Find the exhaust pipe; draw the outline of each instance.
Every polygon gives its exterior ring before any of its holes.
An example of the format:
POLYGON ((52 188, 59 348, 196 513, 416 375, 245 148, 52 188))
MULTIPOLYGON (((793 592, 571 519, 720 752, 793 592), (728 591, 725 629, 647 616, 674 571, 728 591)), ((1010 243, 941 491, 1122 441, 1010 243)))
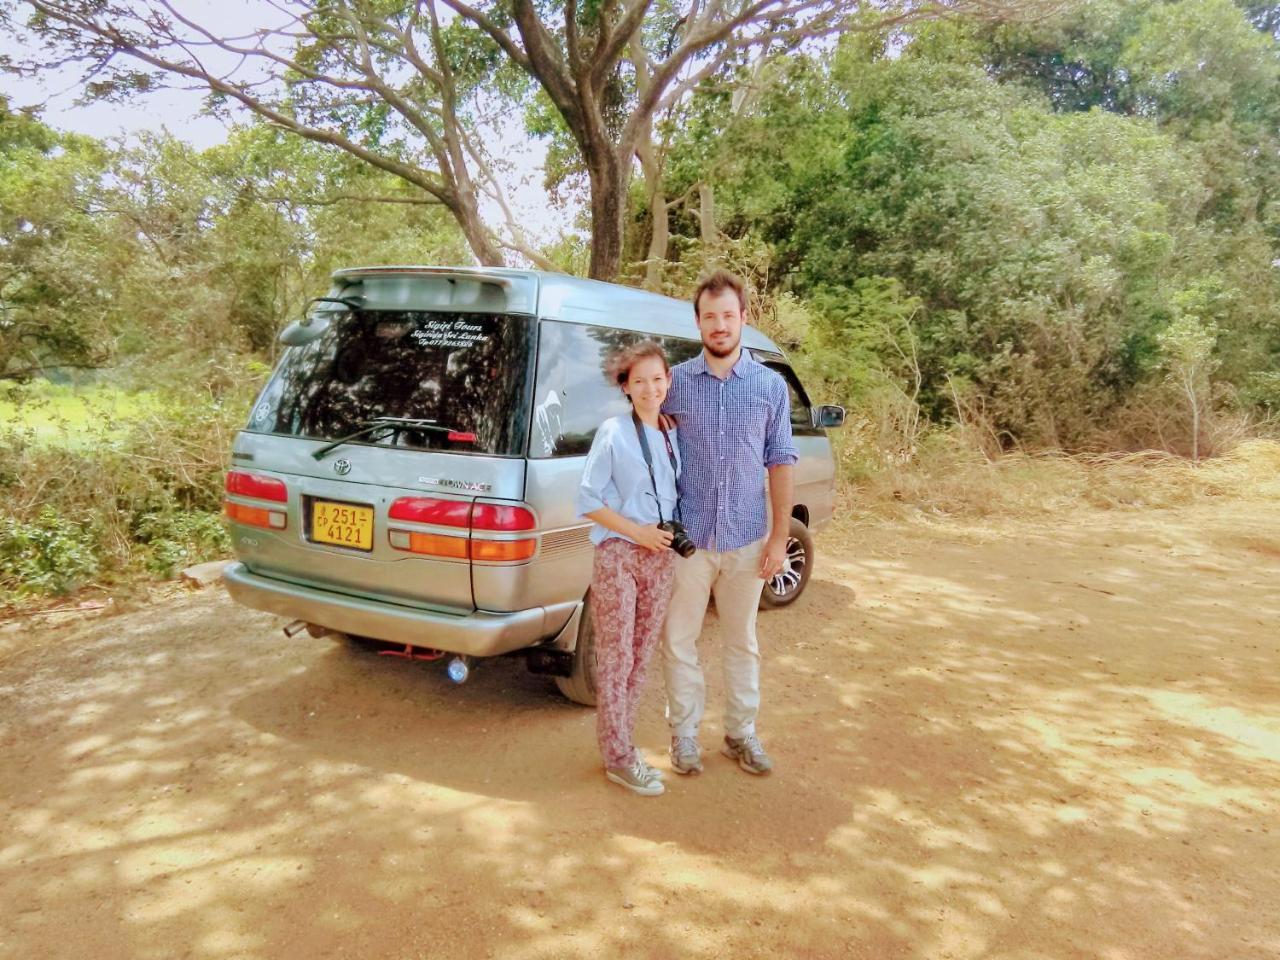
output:
POLYGON ((288 638, 292 639, 304 630, 313 638, 321 638, 334 632, 329 628, 299 619, 283 627, 283 632, 288 638))
POLYGON ((455 684, 460 685, 466 681, 470 674, 470 657, 460 655, 452 658, 447 665, 446 671, 449 678, 455 684))

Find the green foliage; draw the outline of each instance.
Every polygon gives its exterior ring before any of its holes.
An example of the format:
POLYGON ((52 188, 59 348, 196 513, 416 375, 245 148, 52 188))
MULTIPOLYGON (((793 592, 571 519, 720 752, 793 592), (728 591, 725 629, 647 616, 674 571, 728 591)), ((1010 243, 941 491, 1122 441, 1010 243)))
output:
POLYGON ((230 443, 262 381, 262 364, 232 359, 174 370, 167 379, 153 367, 151 400, 134 408, 127 418, 85 421, 62 441, 16 426, 0 433, 0 514, 7 518, 0 583, 0 595, 19 593, 53 593, 76 588, 88 579, 110 583, 142 572, 165 577, 181 566, 226 554, 228 544, 218 516, 230 443))
POLYGON ((118 312, 98 280, 108 238, 91 212, 105 172, 106 156, 100 146, 88 138, 59 134, 29 116, 10 111, 7 100, 0 95, 0 377, 30 377, 48 368, 99 367, 111 353, 111 338, 118 312))
MULTIPOLYGON (((729 228, 765 239, 774 253, 771 279, 806 300, 818 319, 806 344, 822 377, 852 403, 890 382, 934 419, 980 420, 998 444, 1078 448, 1095 446, 1136 389, 1159 379, 1165 367, 1160 335, 1176 318, 1190 313, 1223 330, 1214 360, 1240 384, 1275 366, 1280 353, 1274 256, 1259 224, 1237 216, 1223 220, 1221 175, 1198 145, 1158 122, 1100 111, 1057 113, 1016 85, 997 83, 969 54, 945 61, 921 51, 891 59, 879 55, 874 44, 844 44, 829 69, 803 61, 779 72, 752 112, 718 132, 716 202, 729 228), (912 362, 904 366, 903 317, 910 317, 912 362)), ((694 158, 706 152, 709 139, 700 132, 687 149, 694 158)))
POLYGON ((206 560, 230 555, 231 541, 225 525, 219 513, 202 511, 182 513, 149 513, 138 516, 133 539, 145 546, 143 563, 148 572, 162 579, 172 578, 178 569, 206 560))
POLYGON ((22 594, 66 594, 86 584, 97 574, 99 567, 93 534, 82 525, 60 517, 51 507, 44 507, 32 521, 23 523, 11 518, 0 519, 0 591, 12 591, 22 594))

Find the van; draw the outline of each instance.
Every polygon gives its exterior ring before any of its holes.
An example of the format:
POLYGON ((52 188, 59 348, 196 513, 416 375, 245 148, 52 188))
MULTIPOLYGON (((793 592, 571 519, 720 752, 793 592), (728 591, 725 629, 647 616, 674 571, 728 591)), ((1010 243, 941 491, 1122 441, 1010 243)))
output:
MULTIPOLYGON (((606 418, 627 410, 625 397, 604 377, 604 360, 615 349, 647 337, 660 341, 674 364, 701 350, 691 304, 629 288, 532 270, 396 266, 338 270, 331 290, 280 335, 287 348, 233 444, 224 508, 237 559, 223 574, 230 596, 244 605, 291 619, 287 632, 338 633, 382 642, 385 651, 421 659, 449 658, 448 675, 464 681, 475 658, 520 654, 534 672, 550 674, 569 699, 589 705, 595 702, 593 630, 588 593, 593 557, 588 524, 574 515, 575 494, 594 432, 606 418)), ((832 516, 835 469, 826 429, 844 421, 841 407, 813 407, 780 350, 755 328, 745 327, 742 347, 788 382, 799 462, 786 566, 765 588, 763 605, 784 608, 801 596, 813 568, 812 532, 832 516)))

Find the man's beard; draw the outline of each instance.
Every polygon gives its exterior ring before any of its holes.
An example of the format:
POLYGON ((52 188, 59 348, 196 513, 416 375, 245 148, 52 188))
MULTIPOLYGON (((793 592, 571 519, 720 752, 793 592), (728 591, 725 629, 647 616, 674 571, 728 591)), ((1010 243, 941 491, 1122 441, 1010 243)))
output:
POLYGON ((713 356, 719 358, 725 358, 731 355, 739 346, 741 337, 739 336, 726 346, 722 347, 716 347, 710 342, 704 340, 704 348, 713 356))

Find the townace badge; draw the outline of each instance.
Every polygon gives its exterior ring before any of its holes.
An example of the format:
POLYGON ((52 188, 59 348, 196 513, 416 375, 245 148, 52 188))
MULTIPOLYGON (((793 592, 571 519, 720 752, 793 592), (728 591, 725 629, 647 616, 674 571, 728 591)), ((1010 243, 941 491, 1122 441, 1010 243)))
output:
POLYGON ((492 488, 491 483, 482 482, 464 481, 447 478, 434 478, 421 476, 417 478, 419 483, 475 492, 489 492, 492 488))

